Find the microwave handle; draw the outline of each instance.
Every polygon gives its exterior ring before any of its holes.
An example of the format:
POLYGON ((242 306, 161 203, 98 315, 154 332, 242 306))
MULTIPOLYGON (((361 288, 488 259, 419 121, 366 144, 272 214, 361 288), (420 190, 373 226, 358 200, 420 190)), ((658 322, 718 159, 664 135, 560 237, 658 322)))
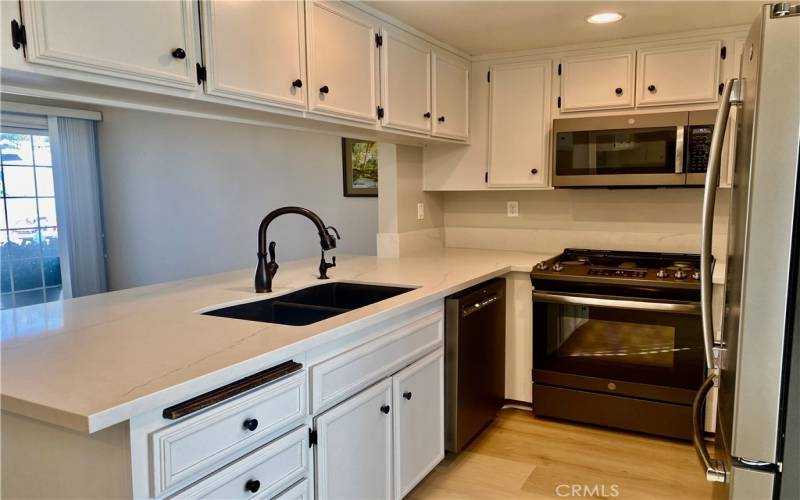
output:
POLYGON ((686 129, 686 126, 678 126, 676 133, 675 165, 675 174, 682 174, 684 171, 684 145, 686 129))

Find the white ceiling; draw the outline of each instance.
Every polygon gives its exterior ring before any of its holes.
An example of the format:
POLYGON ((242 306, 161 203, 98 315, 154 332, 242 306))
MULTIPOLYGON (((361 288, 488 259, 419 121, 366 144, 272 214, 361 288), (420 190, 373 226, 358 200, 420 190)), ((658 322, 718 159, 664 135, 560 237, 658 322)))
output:
POLYGON ((715 27, 749 24, 756 18, 760 5, 767 2, 751 1, 536 1, 403 0, 374 0, 364 2, 439 40, 473 55, 592 42, 715 27), (625 13, 625 18, 617 23, 602 25, 589 24, 585 20, 589 15, 609 11, 625 13))

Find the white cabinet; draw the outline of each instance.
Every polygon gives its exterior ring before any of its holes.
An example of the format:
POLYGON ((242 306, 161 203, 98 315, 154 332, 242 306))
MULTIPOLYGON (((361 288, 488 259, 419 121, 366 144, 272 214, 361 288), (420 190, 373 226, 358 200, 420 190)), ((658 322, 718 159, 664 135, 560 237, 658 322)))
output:
POLYGON ((395 498, 401 499, 432 470, 444 458, 444 362, 442 350, 438 350, 396 374, 393 378, 394 422, 395 448, 394 470, 395 498))
POLYGON ((716 41, 698 43, 638 50, 636 106, 644 106, 717 102, 718 92, 721 43, 716 41))
POLYGON ((392 497, 392 387, 390 379, 385 379, 316 418, 316 429, 318 442, 316 452, 316 465, 317 497, 327 499, 387 499, 392 497))
POLYGON ((457 139, 467 139, 469 132, 468 124, 469 120, 469 66, 467 62, 452 56, 439 52, 433 52, 432 68, 433 76, 433 101, 432 105, 433 135, 457 139))
POLYGON ((550 100, 551 60, 534 62, 495 65, 491 67, 490 86, 490 119, 488 181, 491 187, 532 187, 547 185, 548 141, 550 129, 550 100))
POLYGON ((166 1, 144 2, 131 1, 111 2, 83 1, 75 2, 23 0, 22 5, 23 16, 27 34, 26 58, 32 63, 76 70, 88 73, 181 88, 193 88, 197 86, 195 65, 198 61, 195 39, 196 18, 191 1, 166 1))
POLYGON ((307 2, 307 57, 309 86, 308 90, 310 111, 368 122, 377 122, 377 65, 378 55, 375 35, 379 32, 374 19, 351 6, 338 2, 307 2))
POLYGON ((564 57, 561 62, 561 112, 602 109, 629 108, 634 106, 635 51, 630 51, 596 55, 564 57))
POLYGON ((381 32, 382 39, 381 52, 381 101, 384 114, 381 122, 382 126, 417 132, 429 133, 431 125, 431 51, 429 46, 421 40, 405 34, 398 30, 384 28, 381 32))
POLYGON ((300 0, 273 2, 245 2, 233 0, 204 0, 201 4, 203 47, 207 72, 206 91, 210 94, 258 103, 273 104, 302 109, 306 108, 304 5, 300 0))

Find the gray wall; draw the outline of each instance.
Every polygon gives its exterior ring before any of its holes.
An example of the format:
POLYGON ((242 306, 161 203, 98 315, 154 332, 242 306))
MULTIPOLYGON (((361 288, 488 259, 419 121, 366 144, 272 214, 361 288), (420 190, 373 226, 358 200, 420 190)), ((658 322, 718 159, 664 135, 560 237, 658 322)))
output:
MULTIPOLYGON (((340 137, 137 111, 110 108, 102 110, 104 118, 98 129, 110 287, 117 289, 255 266, 257 227, 262 217, 271 210, 286 205, 304 206, 318 213, 327 224, 336 226, 343 237, 336 252, 375 255, 378 212, 376 198, 343 198, 342 193, 341 146, 340 137)), ((277 259, 281 261, 319 255, 318 234, 310 222, 296 215, 286 215, 276 220, 270 228, 269 237, 277 242, 277 259)))

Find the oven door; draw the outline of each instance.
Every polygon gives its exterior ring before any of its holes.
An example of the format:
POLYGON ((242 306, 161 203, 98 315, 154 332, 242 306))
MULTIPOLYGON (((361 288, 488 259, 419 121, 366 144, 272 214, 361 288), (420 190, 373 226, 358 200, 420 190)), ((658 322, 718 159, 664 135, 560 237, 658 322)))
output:
POLYGON ((689 113, 663 113, 665 114, 554 120, 555 155, 554 186, 632 186, 655 185, 684 185, 686 181, 684 170, 684 135, 689 113))
POLYGON ((704 376, 704 361, 699 302, 690 302, 533 291, 533 322, 534 340, 533 381, 538 383, 689 405, 704 376))

